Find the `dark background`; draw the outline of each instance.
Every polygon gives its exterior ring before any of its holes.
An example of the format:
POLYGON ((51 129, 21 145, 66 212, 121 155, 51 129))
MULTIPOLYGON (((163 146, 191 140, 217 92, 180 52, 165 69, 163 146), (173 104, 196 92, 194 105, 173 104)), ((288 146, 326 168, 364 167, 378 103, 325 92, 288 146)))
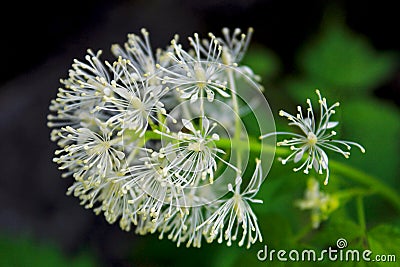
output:
MULTIPOLYGON (((121 231, 117 225, 108 225, 103 218, 80 206, 77 199, 65 196, 65 192, 71 181, 62 179, 56 165, 52 163, 52 155, 56 146, 49 141, 50 130, 46 127, 46 117, 50 100, 55 98, 60 78, 65 78, 73 58, 83 58, 87 48, 102 49, 105 54, 103 59, 112 59, 109 50, 112 43, 124 43, 127 33, 138 33, 143 26, 150 31, 153 47, 165 47, 175 32, 185 37, 195 32, 205 34, 210 31, 219 33, 222 27, 255 27, 253 43, 263 44, 278 54, 283 63, 283 72, 290 73, 295 69, 295 54, 304 42, 318 31, 327 9, 335 10, 353 31, 365 36, 377 50, 398 50, 400 46, 398 9, 394 5, 395 1, 288 1, 268 0, 184 1, 174 0, 170 1, 156 0, 122 1, 89 0, 85 1, 69 0, 46 3, 42 1, 14 1, 1 8, 0 25, 1 32, 0 77, 0 234, 13 235, 27 234, 40 241, 52 242, 68 255, 72 255, 83 248, 89 248, 107 266, 130 266, 125 257, 127 251, 134 249, 135 243, 145 238, 121 231)), ((400 69, 392 78, 375 90, 376 97, 388 99, 400 104, 400 69)))

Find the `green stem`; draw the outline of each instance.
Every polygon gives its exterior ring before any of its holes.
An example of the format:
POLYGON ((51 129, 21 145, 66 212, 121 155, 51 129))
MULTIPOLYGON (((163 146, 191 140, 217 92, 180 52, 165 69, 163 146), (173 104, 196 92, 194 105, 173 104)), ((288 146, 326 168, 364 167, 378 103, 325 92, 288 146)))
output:
MULTIPOLYGON (((334 160, 329 160, 330 167, 340 174, 344 174, 346 177, 350 178, 354 181, 367 186, 371 190, 383 196, 387 200, 392 203, 394 207, 400 211, 400 197, 398 193, 394 190, 388 186, 383 183, 377 178, 364 172, 347 165, 343 163, 338 162, 334 160)), ((251 139, 249 143, 250 147, 248 149, 254 152, 265 153, 274 153, 278 156, 285 156, 290 153, 289 149, 281 147, 273 148, 275 147, 268 146, 259 142, 253 142, 251 139)), ((230 149, 231 147, 231 140, 221 139, 222 140, 216 141, 216 145, 221 148, 230 149)), ((234 147, 244 146, 248 146, 247 143, 240 140, 239 141, 235 140, 234 147)))
POLYGON ((204 108, 204 88, 203 88, 201 89, 200 90, 200 100, 199 98, 200 104, 200 110, 199 125, 201 132, 203 129, 203 120, 205 115, 204 108))
MULTIPOLYGON (((241 126, 239 110, 239 103, 238 103, 236 87, 234 78, 233 73, 231 69, 228 69, 227 72, 228 72, 229 84, 231 92, 232 97, 233 109, 235 113, 235 125, 234 142, 240 142, 241 132, 241 126)), ((241 164, 242 166, 241 157, 242 154, 240 149, 236 149, 237 162, 237 166, 238 170, 241 170, 241 164)))
POLYGON ((358 219, 362 234, 362 238, 360 240, 361 245, 366 248, 368 248, 367 229, 364 208, 363 200, 363 196, 361 195, 359 195, 356 200, 357 204, 357 211, 358 219))
POLYGON ((366 186, 385 197, 389 201, 400 211, 400 197, 398 193, 394 190, 380 181, 380 180, 371 175, 347 165, 333 160, 329 161, 330 166, 337 172, 345 175, 355 181, 366 186))
MULTIPOLYGON (((396 191, 380 181, 378 178, 352 167, 334 160, 329 160, 330 167, 335 170, 335 173, 342 174, 356 182, 360 183, 369 189, 365 192, 366 194, 377 193, 384 197, 387 200, 400 212, 400 195, 396 191)), ((249 143, 242 140, 236 140, 238 139, 231 140, 226 138, 222 138, 219 140, 214 142, 218 148, 230 150, 233 146, 240 151, 247 149, 253 152, 262 153, 274 153, 278 156, 286 156, 290 151, 289 149, 281 147, 274 147, 263 144, 259 140, 249 139, 249 143)), ((151 131, 147 131, 145 135, 145 140, 154 139, 159 140, 161 136, 151 131)))
POLYGON ((363 196, 359 195, 357 198, 357 211, 359 223, 363 234, 364 235, 366 231, 366 223, 364 209, 363 200, 363 196))
POLYGON ((248 143, 242 140, 233 140, 226 138, 222 138, 218 141, 214 141, 216 146, 220 148, 227 149, 231 149, 234 145, 237 150, 242 151, 249 150, 253 152, 264 153, 274 153, 282 155, 284 155, 287 150, 283 148, 279 147, 275 148, 274 147, 263 144, 257 140, 249 138, 249 142, 248 143))
POLYGON ((146 131, 145 135, 143 136, 146 138, 143 138, 147 141, 148 140, 161 140, 161 135, 156 133, 152 131, 146 131))
POLYGON ((363 188, 350 188, 352 189, 342 190, 334 193, 334 194, 337 198, 342 199, 349 199, 355 197, 361 196, 365 196, 372 195, 378 193, 374 190, 367 190, 363 188))

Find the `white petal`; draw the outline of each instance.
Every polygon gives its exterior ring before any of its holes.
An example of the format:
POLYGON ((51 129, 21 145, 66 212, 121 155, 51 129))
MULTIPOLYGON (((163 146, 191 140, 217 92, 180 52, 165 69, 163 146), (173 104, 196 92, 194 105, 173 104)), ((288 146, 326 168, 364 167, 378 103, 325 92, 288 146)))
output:
POLYGON ((125 154, 124 153, 120 151, 116 151, 117 158, 118 157, 121 161, 125 156, 125 154))
POLYGON ((233 192, 234 192, 233 187, 231 183, 229 183, 228 186, 228 191, 233 192))
POLYGON ((198 95, 197 94, 193 94, 191 98, 190 99, 190 103, 193 103, 197 101, 198 97, 198 95))
POLYGON ((193 125, 189 120, 183 119, 182 118, 182 122, 185 128, 187 128, 189 130, 194 133, 195 131, 196 133, 196 131, 193 125))
POLYGON ((328 122, 326 125, 325 129, 330 129, 335 127, 340 123, 338 122, 332 121, 334 122, 328 122))
POLYGON ((312 124, 312 120, 309 118, 304 118, 304 120, 303 120, 305 125, 306 125, 311 129, 312 124))
POLYGON ((112 87, 112 90, 116 93, 123 98, 127 100, 131 100, 129 99, 133 96, 132 95, 129 91, 124 88, 112 87))
POLYGON ((319 149, 320 157, 321 155, 321 161, 322 159, 321 164, 323 169, 327 169, 328 167, 328 157, 326 153, 321 149, 319 149))
POLYGON ((182 93, 180 96, 181 98, 186 99, 190 98, 192 94, 190 93, 182 93))
POLYGON ((253 76, 254 74, 254 73, 250 67, 246 66, 240 66, 239 69, 245 74, 250 75, 248 76, 253 76))
POLYGON ((305 149, 301 149, 295 156, 294 159, 294 163, 296 163, 300 161, 302 159, 305 149))
POLYGON ((313 160, 313 166, 316 172, 320 171, 319 170, 319 163, 315 157, 313 160))
POLYGON ((205 132, 208 132, 209 126, 209 119, 208 121, 207 117, 204 116, 202 122, 203 125, 202 125, 205 132))
POLYGON ((217 87, 215 89, 221 96, 226 97, 226 98, 230 96, 230 95, 223 90, 217 87))

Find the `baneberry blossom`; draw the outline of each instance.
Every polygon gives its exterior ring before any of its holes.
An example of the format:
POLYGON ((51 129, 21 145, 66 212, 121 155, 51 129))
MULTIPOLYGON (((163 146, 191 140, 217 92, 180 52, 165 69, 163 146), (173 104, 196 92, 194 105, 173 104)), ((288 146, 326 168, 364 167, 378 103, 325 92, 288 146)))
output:
POLYGON ((304 174, 308 174, 310 169, 314 168, 317 173, 322 175, 325 170, 326 174, 324 184, 327 185, 329 180, 329 174, 328 157, 325 150, 330 150, 342 154, 345 158, 349 158, 351 146, 355 146, 359 148, 363 154, 365 150, 360 144, 353 142, 333 139, 338 134, 332 129, 338 125, 338 121, 332 121, 331 116, 335 114, 335 108, 339 106, 339 101, 329 107, 326 99, 322 97, 320 91, 316 89, 320 111, 319 116, 315 115, 310 98, 306 101, 308 106, 304 114, 300 106, 297 107, 298 113, 294 116, 282 110, 279 113, 280 116, 285 117, 290 121, 289 125, 298 127, 301 133, 283 132, 277 132, 266 134, 260 137, 261 139, 266 138, 272 135, 286 135, 291 136, 291 139, 285 139, 277 143, 277 146, 288 146, 293 152, 288 156, 280 161, 285 164, 289 161, 296 163, 303 161, 299 166, 293 169, 296 172, 303 169, 304 174), (345 149, 341 148, 342 145, 345 149))
MULTIPOLYGON (((88 50, 85 61, 74 60, 67 79, 62 80, 56 99, 51 101, 48 126, 52 128, 51 138, 59 147, 53 160, 63 172, 62 177, 73 177, 73 182, 66 193, 79 197, 82 205, 98 214, 102 213, 109 223, 119 222, 120 227, 127 231, 133 230, 139 234, 158 233, 160 238, 166 237, 179 245, 200 247, 203 240, 225 242, 229 246, 234 242, 248 247, 263 240, 258 218, 251 205, 263 202, 257 194, 273 160, 275 145, 275 138, 268 138, 272 143, 267 145, 267 137, 286 134, 293 138, 278 142, 277 146, 288 146, 293 151, 281 163, 292 160, 296 163, 303 161, 294 171, 302 170, 306 173, 313 167, 319 173, 326 172, 326 184, 329 178, 328 157, 325 150, 332 150, 348 157, 349 153, 340 147, 358 146, 364 153, 364 148, 357 143, 332 139, 337 133, 331 130, 339 123, 330 120, 338 103, 329 107, 318 91, 320 114, 318 122, 309 99, 305 115, 299 106, 297 115, 293 116, 282 110, 279 114, 291 120, 289 124, 298 127, 302 134, 275 131, 275 125, 268 104, 261 92, 263 88, 259 83, 259 77, 247 66, 241 64, 253 32, 251 27, 245 34, 239 28, 232 31, 222 29, 222 38, 211 33, 203 40, 197 33, 189 38, 190 49, 185 49, 176 35, 165 49, 152 49, 148 32, 143 28, 141 36, 133 34, 128 35, 128 41, 122 46, 115 44, 111 49, 116 58, 113 62, 100 60, 101 53, 88 50), (255 119, 256 123, 247 129, 242 119, 247 116, 255 119), (267 133, 259 139, 253 137, 260 133, 267 133), (249 129, 255 129, 257 133, 247 133, 249 129)), ((307 195, 305 202, 299 202, 302 208, 311 208, 317 213, 318 204, 307 195)))
MULTIPOLYGON (((74 180, 67 193, 78 197, 86 208, 94 209, 97 214, 103 213, 109 223, 119 222, 121 229, 128 231, 134 227, 137 234, 158 233, 161 239, 165 236, 180 245, 200 247, 203 239, 209 242, 226 240, 229 245, 240 236, 239 244, 249 246, 262 239, 256 215, 251 208, 251 203, 261 203, 255 196, 264 178, 260 156, 252 156, 251 160, 257 164, 253 172, 245 172, 245 165, 241 162, 243 151, 235 151, 228 146, 222 146, 228 132, 235 143, 245 142, 240 120, 240 107, 236 94, 241 88, 236 85, 236 81, 242 79, 259 89, 256 77, 249 68, 239 64, 249 44, 252 28, 247 35, 236 29, 231 36, 228 29, 223 29, 223 38, 210 33, 208 39, 201 39, 197 33, 189 39, 191 50, 184 49, 176 35, 166 48, 153 51, 148 32, 143 28, 142 36, 130 34, 124 46, 113 45, 111 50, 116 57, 115 62, 101 61, 101 51, 94 52, 89 49, 84 61, 74 60, 68 79, 61 80, 62 86, 50 106, 51 113, 48 117, 48 126, 53 128, 51 136, 60 148, 56 153, 54 160, 63 172, 63 177, 73 176, 74 180), (218 103, 223 103, 237 114, 219 114, 218 103), (183 112, 172 112, 185 102, 189 103, 183 112), (224 124, 219 123, 218 116, 223 118, 224 124), (206 108, 209 102, 214 108, 206 108), (225 173, 226 181, 220 178, 225 173)), ((242 90, 252 90, 246 87, 242 90)))

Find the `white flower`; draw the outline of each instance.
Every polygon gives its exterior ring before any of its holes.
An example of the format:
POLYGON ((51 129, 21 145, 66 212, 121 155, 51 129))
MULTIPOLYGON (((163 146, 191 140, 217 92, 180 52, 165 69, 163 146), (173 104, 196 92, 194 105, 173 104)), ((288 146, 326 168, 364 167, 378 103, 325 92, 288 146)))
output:
POLYGON ((167 90, 158 85, 150 85, 145 81, 136 81, 137 76, 133 73, 138 73, 134 65, 128 60, 120 58, 112 66, 114 78, 111 82, 111 90, 115 93, 111 96, 105 98, 107 103, 103 106, 98 106, 96 110, 100 110, 114 114, 107 120, 107 124, 121 127, 122 132, 127 129, 133 130, 142 137, 150 124, 155 123, 164 124, 159 120, 158 115, 167 115, 163 104, 160 100, 167 90))
POLYGON ((351 145, 358 147, 365 154, 365 150, 360 144, 353 142, 333 139, 337 132, 330 130, 339 124, 335 121, 331 121, 331 117, 335 112, 335 108, 339 106, 338 102, 328 107, 326 99, 321 96, 319 90, 316 90, 319 100, 320 110, 320 115, 317 120, 310 99, 307 99, 308 106, 306 116, 304 116, 301 107, 298 105, 298 114, 294 116, 282 110, 279 113, 280 116, 287 117, 290 121, 289 125, 297 126, 301 130, 302 134, 298 134, 289 132, 279 132, 267 134, 259 138, 265 138, 272 135, 278 134, 291 135, 291 139, 282 141, 277 143, 278 146, 289 146, 293 152, 283 160, 282 158, 282 165, 291 160, 295 163, 302 161, 304 155, 308 156, 301 165, 293 170, 296 171, 303 169, 304 173, 308 174, 309 170, 313 167, 320 175, 326 170, 326 178, 324 182, 325 186, 328 182, 329 176, 328 157, 324 149, 330 150, 342 154, 345 158, 349 158, 350 152, 342 149, 340 145, 344 146, 347 150, 351 150, 351 145))
POLYGON ((130 167, 126 170, 131 174, 125 180, 122 187, 124 192, 128 192, 132 189, 141 190, 142 194, 130 200, 129 203, 134 205, 139 214, 144 218, 141 219, 146 220, 148 216, 153 220, 157 220, 163 209, 166 209, 168 214, 172 214, 176 210, 180 210, 186 206, 185 195, 183 189, 179 184, 175 184, 170 178, 171 174, 164 171, 164 169, 168 162, 166 160, 160 153, 153 152, 150 157, 145 157, 141 159, 142 163, 130 167))
POLYGON ((227 65, 237 65, 241 60, 246 52, 250 42, 253 32, 253 28, 248 28, 247 34, 243 33, 239 28, 236 28, 231 35, 229 28, 222 28, 223 38, 217 38, 223 47, 222 56, 222 62, 227 65))
POLYGON ((89 49, 84 61, 74 60, 68 79, 60 80, 63 87, 59 89, 56 99, 51 102, 47 125, 53 128, 51 138, 61 148, 56 151, 54 160, 64 172, 62 177, 71 176, 75 179, 67 194, 76 196, 86 208, 93 209, 96 214, 103 214, 108 223, 118 223, 122 229, 128 231, 135 225, 135 233, 143 234, 159 232, 161 238, 165 235, 179 246, 184 243, 188 246, 200 247, 203 237, 211 242, 219 236, 218 242, 224 237, 229 244, 241 235, 240 246, 247 242, 247 248, 261 238, 256 216, 250 206, 250 202, 261 203, 254 198, 262 182, 261 163, 257 160, 255 171, 245 190, 241 191, 242 177, 237 177, 235 186, 223 184, 218 178, 228 171, 234 170, 234 178, 241 175, 240 168, 229 162, 227 158, 240 158, 239 154, 233 155, 227 144, 219 135, 238 134, 240 119, 231 114, 232 108, 223 111, 217 107, 221 98, 226 106, 234 106, 237 113, 244 114, 236 97, 236 79, 251 72, 242 69, 238 64, 248 46, 252 29, 247 36, 240 35, 236 29, 232 36, 224 29, 225 39, 219 39, 210 33, 208 40, 201 40, 197 34, 189 38, 191 50, 186 52, 175 37, 166 49, 152 50, 148 32, 142 28, 142 36, 130 34, 124 46, 113 45, 112 52, 117 58, 114 62, 100 61, 101 51, 94 53, 89 49), (215 201, 227 188, 231 197, 215 201), (224 120, 223 127, 211 122, 211 118, 224 120), (228 93, 227 83, 233 93, 228 93))
POLYGON ((339 205, 338 199, 335 197, 320 191, 319 189, 319 185, 318 181, 314 178, 310 178, 307 183, 307 188, 304 195, 304 199, 299 200, 295 203, 300 209, 305 210, 311 210, 311 219, 313 228, 318 228, 322 220, 326 220, 329 214, 336 209, 339 205))
POLYGON ((89 48, 88 53, 85 57, 87 63, 75 59, 72 68, 69 72, 69 78, 61 81, 62 84, 64 84, 64 88, 59 88, 56 101, 60 103, 64 106, 64 110, 70 110, 83 109, 92 111, 95 107, 101 103, 104 96, 110 96, 112 92, 110 88, 110 77, 106 66, 101 62, 99 58, 102 53, 101 49, 95 54, 89 48))
MULTIPOLYGON (((128 34, 128 41, 125 43, 123 49, 119 44, 114 44, 111 49, 113 53, 117 58, 121 57, 121 58, 129 60, 131 63, 139 72, 130 74, 138 80, 142 79, 144 80, 148 78, 151 85, 156 85, 160 83, 160 79, 155 76, 157 71, 156 64, 158 64, 164 67, 168 67, 170 60, 166 53, 173 51, 172 45, 165 50, 157 49, 156 53, 154 56, 151 46, 150 41, 149 34, 147 30, 143 28, 141 31, 143 38, 135 34, 128 34)), ((177 40, 177 35, 174 39, 177 40)))
POLYGON ((89 129, 85 128, 74 129, 67 125, 60 133, 60 137, 69 140, 73 143, 66 146, 61 150, 56 150, 56 155, 62 154, 59 158, 54 158, 54 161, 60 165, 59 169, 66 169, 70 171, 68 174, 72 174, 76 180, 92 183, 99 185, 110 171, 119 169, 121 165, 121 161, 126 156, 123 152, 118 150, 120 145, 121 137, 113 138, 112 132, 102 127, 101 128, 101 135, 89 129))
POLYGON ((225 92, 226 88, 226 81, 217 80, 220 72, 224 70, 219 62, 222 48, 214 36, 210 35, 211 39, 207 48, 201 44, 198 34, 194 34, 194 38, 188 37, 195 54, 192 55, 185 51, 180 44, 176 44, 176 40, 172 40, 172 45, 176 53, 169 52, 168 54, 174 64, 172 67, 168 68, 158 65, 157 66, 162 72, 162 83, 175 90, 178 92, 181 98, 186 99, 190 98, 191 102, 195 102, 198 98, 207 97, 208 101, 213 101, 216 92, 225 97, 229 97, 229 93, 225 92))
POLYGON ((230 184, 228 185, 228 189, 233 195, 229 199, 225 199, 212 203, 218 208, 205 221, 205 222, 197 228, 204 228, 203 232, 208 235, 207 240, 210 242, 217 238, 220 244, 225 238, 228 246, 240 236, 239 232, 241 227, 241 238, 237 245, 242 246, 247 238, 247 249, 258 240, 261 242, 262 238, 260 230, 257 222, 257 218, 250 205, 249 202, 256 203, 262 203, 262 201, 254 198, 258 191, 262 182, 262 175, 261 162, 257 159, 254 173, 248 185, 245 190, 241 191, 240 187, 242 183, 242 178, 238 176, 235 182, 235 188, 230 184))
POLYGON ((160 232, 159 238, 162 239, 164 235, 168 233, 167 238, 177 243, 179 247, 181 243, 186 242, 186 248, 191 246, 200 248, 203 235, 202 229, 197 228, 204 222, 203 208, 200 206, 195 206, 193 207, 189 207, 185 210, 188 210, 182 214, 177 212, 171 216, 165 216, 162 222, 159 223, 157 228, 160 232))
MULTIPOLYGON (((102 106, 104 103, 103 98, 112 94, 110 82, 110 78, 105 65, 101 62, 99 58, 102 52, 98 51, 96 54, 89 49, 85 58, 87 63, 75 59, 72 68, 69 72, 69 78, 64 80, 60 80, 64 87, 59 89, 56 99, 51 101, 50 110, 56 114, 48 114, 48 126, 54 129, 51 135, 54 141, 59 140, 59 134, 61 127, 70 126, 74 128, 78 128, 82 127, 89 128, 96 127, 95 117, 100 120, 104 118, 104 114, 93 114, 96 106, 102 106)), ((61 141, 60 145, 65 144, 61 141)))
POLYGON ((108 177, 100 185, 89 184, 84 181, 75 181, 73 185, 68 190, 67 194, 70 195, 72 194, 81 200, 81 205, 85 205, 86 208, 93 208, 97 215, 103 212, 106 220, 110 223, 113 223, 119 219, 120 228, 129 232, 132 222, 133 224, 137 221, 135 211, 127 201, 136 196, 132 190, 128 193, 122 189, 123 183, 121 182, 117 182, 118 178, 126 176, 126 173, 120 172, 110 172, 108 177))
POLYGON ((219 135, 212 132, 217 125, 215 122, 211 125, 207 117, 202 117, 202 130, 197 130, 191 122, 185 119, 181 119, 186 132, 180 131, 177 133, 168 134, 155 130, 155 132, 171 140, 167 145, 160 149, 160 154, 167 159, 168 163, 163 170, 165 176, 168 172, 169 179, 173 180, 173 183, 183 187, 197 185, 200 179, 205 180, 207 176, 211 185, 214 180, 214 173, 217 168, 217 160, 222 162, 233 168, 236 168, 225 161, 217 154, 226 154, 223 150, 217 148, 212 142, 219 140, 219 135))
POLYGON ((130 61, 139 71, 139 76, 134 78, 138 79, 143 76, 149 76, 154 74, 156 70, 156 62, 154 58, 152 49, 150 43, 149 34, 146 29, 142 28, 141 32, 144 39, 139 36, 135 34, 128 34, 128 41, 123 48, 117 44, 114 44, 111 49, 113 53, 117 58, 121 57, 130 61))

